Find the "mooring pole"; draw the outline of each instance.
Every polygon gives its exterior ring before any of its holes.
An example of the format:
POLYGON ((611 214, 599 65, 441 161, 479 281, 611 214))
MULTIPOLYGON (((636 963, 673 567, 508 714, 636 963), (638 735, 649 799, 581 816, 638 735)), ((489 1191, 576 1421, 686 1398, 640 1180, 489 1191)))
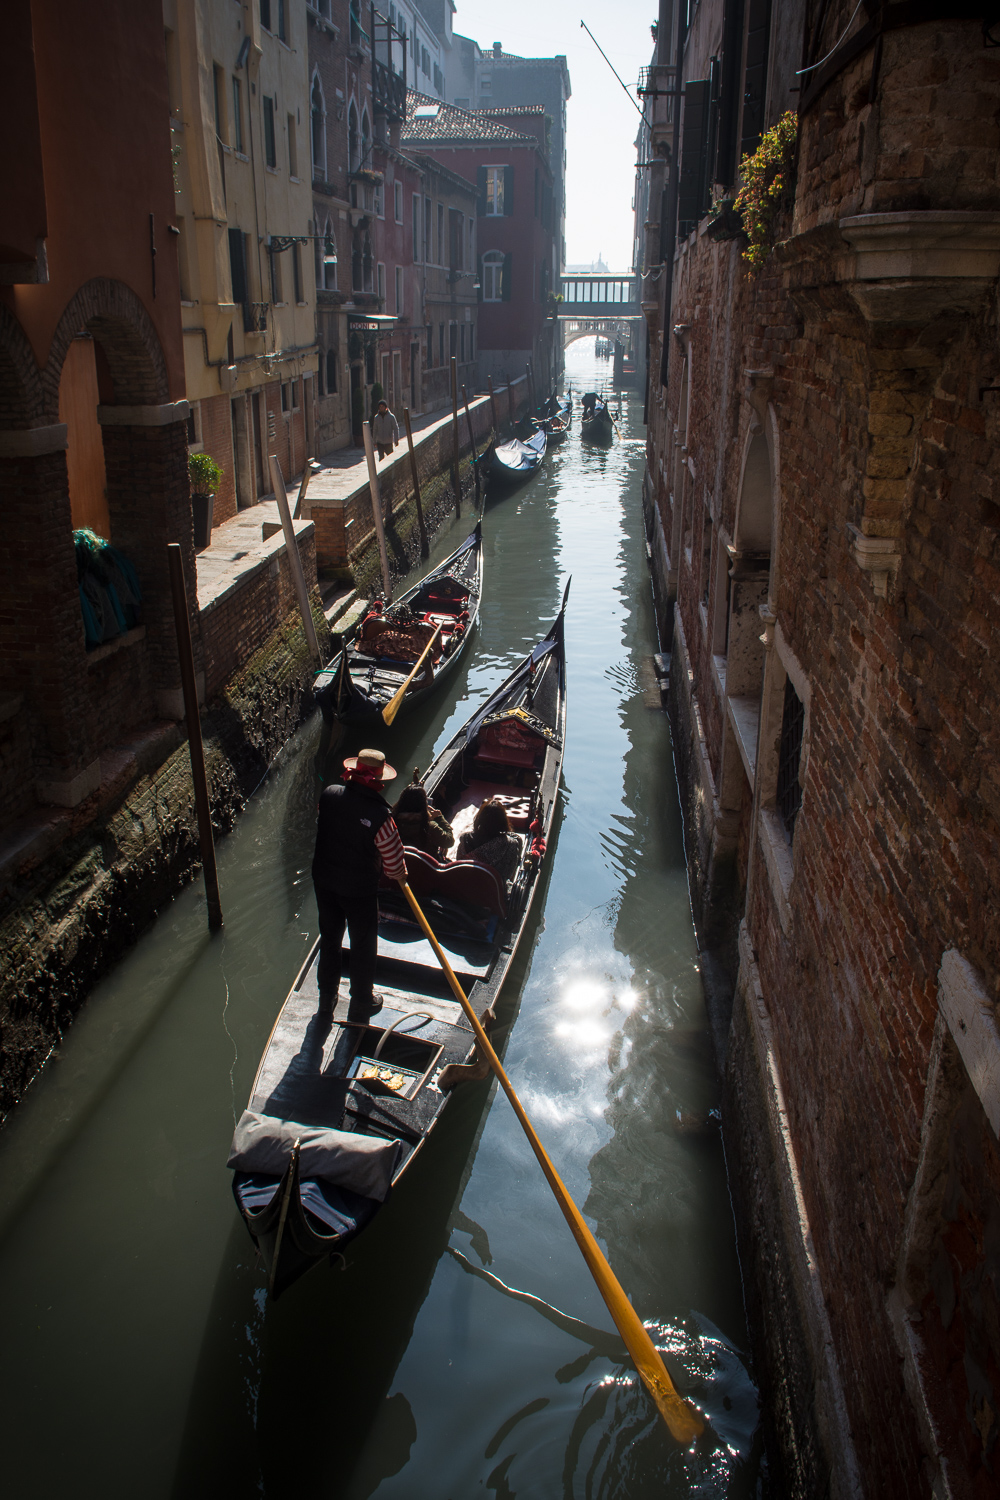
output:
POLYGON ((369 475, 369 483, 374 523, 379 545, 385 600, 386 605, 392 600, 392 591, 386 545, 380 489, 377 475, 375 455, 370 423, 366 420, 363 424, 363 437, 369 475))
POLYGON ((532 368, 532 363, 530 359, 526 362, 526 385, 528 401, 528 415, 530 415, 536 410, 536 406, 532 368))
POLYGON ((175 619, 175 625, 194 791, 210 931, 220 930, 223 925, 210 807, 198 702, 196 678, 181 549, 179 544, 171 542, 168 546, 168 561, 175 619))
POLYGON ((513 382, 508 373, 507 379, 508 414, 512 432, 516 424, 515 409, 512 386, 513 382))
POLYGON ((429 546, 422 509, 418 470, 412 434, 410 414, 408 408, 404 406, 403 411, 404 424, 407 437, 411 471, 413 482, 421 552, 421 556, 426 559, 429 555, 429 546))
POLYGON ((493 429, 497 440, 499 440, 500 430, 493 384, 491 375, 488 378, 488 386, 492 417, 493 429))
POLYGON ((457 357, 451 356, 451 386, 453 410, 453 456, 452 463, 456 510, 456 518, 461 516, 460 443, 459 437, 458 410, 457 357))
POLYGON ((466 389, 463 384, 462 389, 462 396, 468 425, 472 455, 472 465, 474 474, 477 510, 481 509, 481 493, 480 478, 473 427, 466 389))
POLYGON ((311 611, 306 583, 293 526, 286 490, 278 458, 271 454, 269 460, 274 489, 285 540, 287 553, 308 646, 315 661, 320 664, 322 659, 311 611))

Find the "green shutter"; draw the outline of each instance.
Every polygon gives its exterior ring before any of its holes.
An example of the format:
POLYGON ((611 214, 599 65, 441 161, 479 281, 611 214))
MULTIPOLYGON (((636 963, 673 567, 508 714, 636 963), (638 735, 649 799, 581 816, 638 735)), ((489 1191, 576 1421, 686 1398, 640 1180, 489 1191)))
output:
POLYGON ((678 232, 683 236, 703 216, 708 206, 705 202, 710 105, 710 80, 688 81, 684 86, 683 120, 678 209, 678 219, 681 226, 678 232))
POLYGON ((746 60, 744 80, 744 98, 740 155, 753 154, 759 145, 765 122, 766 92, 771 12, 771 0, 749 0, 747 21, 746 60))
POLYGON ((513 201, 514 187, 514 166, 505 166, 503 170, 504 174, 504 216, 511 216, 514 211, 513 201))
POLYGON ((742 59, 744 8, 744 0, 724 0, 722 67, 720 90, 720 112, 714 180, 729 185, 736 179, 736 132, 740 105, 739 88, 742 59))
POLYGON ((501 300, 508 303, 511 299, 512 285, 512 254, 508 252, 504 256, 502 271, 502 275, 501 300))

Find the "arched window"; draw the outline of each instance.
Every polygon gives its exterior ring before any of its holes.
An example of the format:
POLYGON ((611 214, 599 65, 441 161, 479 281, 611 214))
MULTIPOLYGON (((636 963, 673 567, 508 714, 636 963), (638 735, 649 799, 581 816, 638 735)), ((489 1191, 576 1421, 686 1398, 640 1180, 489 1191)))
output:
POLYGON ((318 73, 314 75, 311 93, 311 138, 312 160, 314 175, 325 176, 326 166, 326 116, 325 101, 318 73))
POLYGON ((358 170, 361 162, 360 153, 360 140, 358 111, 353 100, 349 109, 348 126, 349 168, 352 173, 358 170))
POLYGON ((331 220, 327 217, 322 245, 323 272, 321 284, 327 289, 337 289, 337 244, 331 220))
POLYGON ((492 250, 485 253, 482 258, 482 275, 481 279, 482 297, 483 302, 498 302, 505 300, 503 293, 504 265, 505 257, 502 251, 492 250))
POLYGON ((361 157, 358 167, 367 168, 371 166, 370 154, 371 146, 371 127, 367 107, 362 111, 361 126, 361 157))

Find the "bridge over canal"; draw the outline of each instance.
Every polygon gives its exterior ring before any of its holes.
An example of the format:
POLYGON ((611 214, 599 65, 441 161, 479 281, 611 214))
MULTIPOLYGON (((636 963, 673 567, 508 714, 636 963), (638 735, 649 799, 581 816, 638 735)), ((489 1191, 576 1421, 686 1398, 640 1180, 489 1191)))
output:
POLYGON ((562 297, 557 318, 562 326, 564 349, 580 338, 595 335, 611 340, 615 346, 615 376, 619 378, 624 359, 635 355, 637 331, 642 320, 637 279, 634 275, 580 273, 560 277, 558 289, 562 297))

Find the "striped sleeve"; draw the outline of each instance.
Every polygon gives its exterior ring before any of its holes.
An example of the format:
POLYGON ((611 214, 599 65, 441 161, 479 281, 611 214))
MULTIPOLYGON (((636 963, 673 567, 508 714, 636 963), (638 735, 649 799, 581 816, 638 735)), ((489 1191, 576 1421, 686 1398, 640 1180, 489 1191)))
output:
POLYGON ((395 881, 406 880, 406 868, 403 846, 394 819, 388 818, 375 835, 375 845, 381 859, 383 873, 388 879, 395 881))

